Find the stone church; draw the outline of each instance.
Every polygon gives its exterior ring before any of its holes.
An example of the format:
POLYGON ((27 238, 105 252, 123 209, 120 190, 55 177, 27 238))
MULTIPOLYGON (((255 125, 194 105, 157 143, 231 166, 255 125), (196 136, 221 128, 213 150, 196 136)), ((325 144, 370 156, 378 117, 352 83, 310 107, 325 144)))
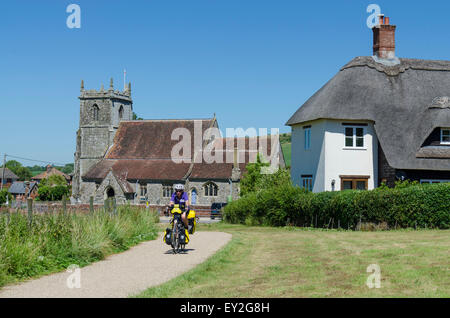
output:
POLYGON ((107 197, 114 197, 117 203, 148 204, 159 206, 167 205, 173 192, 173 184, 183 183, 193 205, 202 206, 210 206, 214 203, 223 203, 239 197, 239 185, 247 164, 256 160, 257 152, 267 160, 275 155, 277 167, 284 167, 285 163, 278 137, 237 137, 225 138, 216 135, 219 127, 217 118, 201 119, 133 120, 133 105, 130 82, 123 92, 114 89, 112 78, 109 89, 85 90, 83 80, 81 84, 80 105, 80 120, 76 138, 75 167, 72 188, 73 199, 78 203, 87 204, 93 196, 95 204, 102 204, 107 197), (190 142, 188 155, 179 162, 173 159, 173 150, 180 141, 173 138, 173 132, 182 129, 193 136, 200 131, 202 138, 201 145, 190 142), (209 146, 212 154, 223 156, 223 160, 207 161, 201 153, 209 146))

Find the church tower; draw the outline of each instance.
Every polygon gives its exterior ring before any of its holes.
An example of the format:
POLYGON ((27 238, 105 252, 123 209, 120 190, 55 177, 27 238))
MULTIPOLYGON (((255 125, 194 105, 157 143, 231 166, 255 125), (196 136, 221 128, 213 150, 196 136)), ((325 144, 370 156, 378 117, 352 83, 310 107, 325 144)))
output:
POLYGON ((79 199, 83 194, 83 183, 81 177, 97 162, 104 157, 107 151, 112 144, 120 122, 124 120, 128 121, 133 119, 133 113, 131 93, 131 83, 129 83, 126 89, 122 92, 113 89, 113 79, 111 79, 109 89, 105 90, 102 84, 100 91, 94 90, 85 90, 83 81, 81 82, 80 107, 80 115, 79 128, 77 132, 74 173, 72 187, 72 194, 75 199, 79 199))

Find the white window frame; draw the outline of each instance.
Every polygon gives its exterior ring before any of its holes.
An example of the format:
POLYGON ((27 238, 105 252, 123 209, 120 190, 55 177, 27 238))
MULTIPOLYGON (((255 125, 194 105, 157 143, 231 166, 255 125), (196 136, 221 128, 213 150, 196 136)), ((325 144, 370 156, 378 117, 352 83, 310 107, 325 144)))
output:
POLYGON ((310 150, 311 148, 311 127, 306 127, 308 128, 304 128, 304 150, 310 150))
POLYGON ((366 133, 366 127, 364 126, 360 126, 356 125, 354 126, 344 126, 344 149, 367 149, 366 146, 366 137, 365 139, 366 133), (358 128, 359 128, 363 130, 363 137, 362 135, 363 142, 363 146, 356 146, 356 139, 357 141, 356 130, 358 128), (352 135, 353 137, 352 142, 352 146, 347 146, 346 143, 347 138, 346 131, 347 128, 351 128, 352 130, 352 135))
POLYGON ((444 133, 443 135, 444 130, 448 130, 449 131, 449 135, 448 135, 450 138, 450 128, 444 127, 442 129, 441 127, 440 134, 440 143, 446 145, 450 145, 450 141, 443 141, 444 133))

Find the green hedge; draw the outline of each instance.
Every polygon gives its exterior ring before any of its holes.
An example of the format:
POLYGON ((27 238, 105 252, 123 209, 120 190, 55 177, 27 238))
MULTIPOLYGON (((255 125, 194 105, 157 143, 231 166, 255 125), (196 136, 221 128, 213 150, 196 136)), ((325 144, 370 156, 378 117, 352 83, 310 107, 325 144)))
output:
POLYGON ((385 222, 389 228, 405 228, 409 227, 450 229, 450 184, 417 185, 404 188, 381 188, 369 191, 355 191, 351 190, 335 192, 311 193, 297 187, 287 184, 249 194, 227 205, 224 209, 223 217, 225 221, 232 223, 279 226, 289 225, 328 228, 348 228, 355 229, 359 222, 380 224, 385 222))

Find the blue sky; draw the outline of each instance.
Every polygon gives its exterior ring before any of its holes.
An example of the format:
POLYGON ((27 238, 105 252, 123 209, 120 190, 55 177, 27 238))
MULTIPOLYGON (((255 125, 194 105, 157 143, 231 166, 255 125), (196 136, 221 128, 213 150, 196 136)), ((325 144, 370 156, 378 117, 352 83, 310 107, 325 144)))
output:
MULTIPOLYGON (((99 89, 102 83, 108 88, 110 76, 114 78, 116 88, 123 88, 123 68, 127 69, 127 79, 132 82, 134 112, 146 119, 173 118, 207 118, 216 113, 221 128, 280 128, 281 133, 291 131, 284 124, 295 111, 345 64, 354 57, 372 55, 372 32, 366 25, 368 5, 375 2, 397 27, 397 57, 449 60, 450 1, 371 1, 195 0, 126 1, 122 0, 52 0, 28 1, 19 0, 2 3, 0 26, 2 37, 0 86, 2 90, 0 122, 0 155, 7 154, 60 163, 72 163, 79 118, 79 91, 82 78, 87 89, 99 89), (66 8, 71 2, 81 6, 81 29, 68 29, 66 8)), ((21 161, 28 166, 35 162, 21 161)))

